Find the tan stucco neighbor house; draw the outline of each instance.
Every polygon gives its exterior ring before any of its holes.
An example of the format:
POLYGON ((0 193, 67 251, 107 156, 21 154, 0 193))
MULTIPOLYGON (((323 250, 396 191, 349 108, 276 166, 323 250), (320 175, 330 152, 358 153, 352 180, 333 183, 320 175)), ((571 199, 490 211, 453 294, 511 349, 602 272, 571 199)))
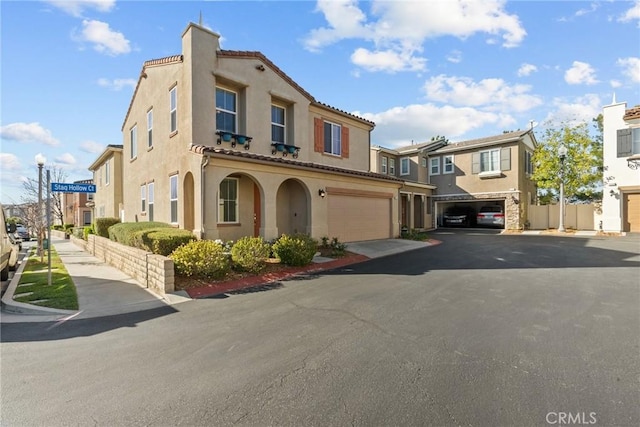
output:
POLYGON ((372 171, 402 178, 400 221, 409 228, 434 228, 443 225, 442 218, 447 209, 455 205, 470 207, 472 212, 478 212, 484 205, 499 205, 504 209, 505 219, 504 228, 514 230, 526 228, 528 205, 536 202, 536 185, 530 178, 533 171, 532 157, 537 143, 531 130, 505 133, 489 137, 446 144, 444 139, 392 149, 377 146, 371 148, 371 159, 372 171), (418 209, 425 209, 424 222, 419 222, 422 216, 418 214, 418 209), (422 206, 420 199, 426 197, 426 205, 422 206))
MULTIPOLYGON (((221 50, 219 35, 191 22, 182 35, 182 54, 145 62, 123 124, 122 174, 123 192, 121 216, 123 221, 162 221, 193 231, 199 238, 233 240, 246 236, 261 236, 268 240, 296 232, 309 233, 313 238, 335 237, 344 242, 390 238, 400 234, 398 195, 403 179, 370 171, 370 135, 375 123, 317 101, 260 52, 221 50)), ((101 161, 93 164, 94 172, 101 167, 101 161)))
POLYGON ((121 214, 123 207, 123 145, 112 144, 107 146, 95 161, 89 166, 89 170, 93 173, 93 182, 96 187, 96 192, 93 198, 93 212, 94 218, 99 218, 110 217, 121 218, 121 214))
POLYGON ((532 157, 537 144, 533 131, 525 130, 505 133, 488 137, 448 144, 428 153, 429 183, 437 187, 433 200, 438 226, 442 224, 441 219, 447 208, 453 204, 469 204, 476 212, 483 206, 489 204, 502 206, 504 210, 504 229, 509 230, 518 230, 526 228, 528 215, 528 205, 536 203, 536 184, 531 178, 533 171, 532 157))

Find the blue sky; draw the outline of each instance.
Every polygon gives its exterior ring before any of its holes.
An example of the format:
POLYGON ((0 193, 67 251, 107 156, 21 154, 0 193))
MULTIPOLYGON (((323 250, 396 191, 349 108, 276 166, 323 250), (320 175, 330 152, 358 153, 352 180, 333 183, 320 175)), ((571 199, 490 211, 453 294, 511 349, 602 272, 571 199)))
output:
POLYGON ((392 147, 427 141, 434 135, 447 136, 451 142, 498 134, 505 130, 526 129, 532 119, 539 130, 550 123, 590 121, 616 96, 617 101, 626 101, 629 107, 640 103, 640 1, 537 1, 467 0, 368 2, 349 0, 309 1, 126 1, 104 0, 76 1, 2 1, 0 5, 1 26, 0 199, 4 204, 21 202, 21 183, 26 177, 37 178, 36 154, 43 153, 49 165, 65 170, 69 182, 92 177, 87 168, 108 144, 122 144, 121 128, 143 61, 181 53, 181 34, 189 22, 199 22, 221 35, 222 49, 260 51, 319 101, 375 121, 372 144, 392 147))

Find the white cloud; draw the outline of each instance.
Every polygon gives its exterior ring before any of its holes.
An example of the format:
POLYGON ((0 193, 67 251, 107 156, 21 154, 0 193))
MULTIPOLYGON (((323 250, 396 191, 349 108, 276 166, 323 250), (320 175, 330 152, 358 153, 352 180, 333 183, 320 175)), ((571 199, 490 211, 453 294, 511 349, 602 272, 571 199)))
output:
POLYGON ((81 42, 88 42, 93 44, 95 50, 101 53, 105 53, 112 56, 129 53, 131 49, 129 42, 122 33, 112 30, 107 23, 95 20, 88 20, 86 19, 82 21, 82 29, 79 35, 75 35, 76 39, 81 42))
POLYGON ((4 139, 20 142, 35 142, 42 143, 47 145, 56 146, 60 143, 58 140, 54 138, 49 130, 44 128, 38 122, 28 123, 18 122, 16 123, 9 124, 0 128, 0 137, 4 139))
POLYGON ((486 110, 524 112, 542 104, 540 97, 530 94, 531 86, 522 84, 510 85, 503 80, 498 78, 484 79, 478 82, 474 82, 472 78, 440 75, 430 78, 423 86, 428 99, 454 105, 461 105, 473 107, 482 107, 486 110))
POLYGON ((574 126, 585 122, 590 123, 592 119, 598 116, 602 111, 602 107, 603 103, 598 95, 594 94, 589 94, 570 100, 562 98, 554 98, 551 104, 553 109, 548 114, 544 120, 545 123, 551 123, 556 126, 561 123, 565 123, 571 126, 574 126))
POLYGON ((72 154, 69 153, 65 153, 61 155, 56 157, 55 160, 57 163, 67 165, 75 165, 77 162, 75 158, 72 154))
POLYGON ((454 63, 460 63, 462 60, 462 52, 458 50, 453 50, 446 56, 447 61, 454 63))
POLYGON ((137 81, 134 79, 115 79, 111 80, 106 78, 100 78, 97 82, 99 86, 106 87, 110 89, 115 91, 119 91, 126 87, 135 88, 137 81))
POLYGON ((353 63, 369 71, 384 71, 388 72, 409 71, 424 71, 426 68, 426 60, 423 58, 414 57, 408 52, 399 52, 391 50, 372 52, 363 48, 359 48, 352 54, 351 59, 353 63))
POLYGON ((76 17, 81 17, 85 9, 92 9, 101 12, 108 12, 115 6, 116 0, 45 0, 45 2, 50 4, 64 11, 64 12, 76 17))
POLYGON ((640 57, 629 57, 627 58, 622 58, 618 59, 616 63, 619 67, 623 68, 623 74, 628 77, 631 82, 636 83, 640 83, 640 57))
POLYGON ((599 7, 598 3, 592 2, 589 8, 586 8, 580 9, 574 14, 577 16, 583 16, 596 11, 599 7))
POLYGON ((0 168, 4 171, 17 171, 23 169, 18 158, 16 155, 9 153, 0 153, 0 168))
POLYGON ((618 21, 623 22, 629 22, 634 20, 638 20, 638 24, 640 27, 640 0, 636 0, 632 7, 623 14, 618 20, 618 21))
POLYGON ((395 107, 379 113, 367 113, 353 112, 359 116, 376 122, 376 127, 372 134, 373 143, 391 148, 410 144, 412 140, 418 143, 425 142, 435 135, 443 135, 453 141, 456 137, 489 124, 506 128, 512 126, 517 122, 508 114, 482 111, 478 109, 467 107, 439 106, 430 103, 426 104, 417 104, 401 107, 395 107))
POLYGON ((622 82, 621 82, 618 80, 610 80, 610 86, 613 88, 618 88, 622 86, 622 82))
POLYGON ((105 149, 104 145, 97 142, 88 140, 89 141, 85 141, 81 142, 80 146, 80 150, 89 153, 93 154, 97 154, 101 153, 105 149))
POLYGON ((565 80, 568 84, 583 84, 590 85, 598 83, 598 81, 595 76, 595 71, 590 64, 583 62, 578 61, 574 61, 571 68, 566 71, 564 76, 565 80))
POLYGON ((538 69, 535 65, 526 63, 523 63, 520 67, 517 72, 517 75, 521 77, 525 76, 529 76, 531 73, 539 71, 538 70, 538 69))
POLYGON ((352 55, 352 59, 361 59, 367 66, 372 61, 377 65, 370 69, 379 70, 384 61, 372 54, 362 56, 362 52, 380 52, 395 51, 399 60, 409 61, 405 64, 393 64, 393 70, 416 70, 416 63, 425 60, 416 58, 415 53, 421 52, 424 41, 444 36, 452 36, 464 39, 479 33, 487 34, 492 41, 495 37, 502 37, 502 45, 507 48, 518 46, 527 34, 517 16, 508 14, 504 9, 506 2, 502 0, 463 0, 447 2, 388 1, 378 0, 365 4, 370 5, 371 18, 367 16, 359 7, 359 3, 354 0, 318 0, 317 10, 323 14, 329 26, 312 30, 303 42, 308 50, 315 51, 344 39, 361 39, 374 45, 373 49, 358 48, 361 53, 352 55))

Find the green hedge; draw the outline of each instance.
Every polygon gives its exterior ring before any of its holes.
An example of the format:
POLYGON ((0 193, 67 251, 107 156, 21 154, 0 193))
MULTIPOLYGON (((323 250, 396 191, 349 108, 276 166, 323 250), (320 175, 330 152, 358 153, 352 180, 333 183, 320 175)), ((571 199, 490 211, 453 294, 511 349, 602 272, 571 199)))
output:
MULTIPOLYGON (((159 222, 128 222, 124 223, 117 223, 108 228, 108 238, 113 241, 129 246, 134 246, 134 234, 139 231, 143 230, 165 228, 173 228, 170 224, 159 222)), ((99 234, 97 228, 95 234, 99 234)))
POLYGON ((271 250, 270 245, 261 238, 263 237, 252 237, 248 236, 240 239, 234 244, 231 250, 232 261, 234 262, 233 268, 254 273, 257 273, 261 271, 266 267, 265 263, 265 259, 268 258, 271 250))
POLYGON ((115 224, 121 223, 119 218, 108 217, 106 218, 96 218, 94 224, 94 230, 96 235, 107 238, 110 238, 109 228, 115 224))
POLYGON ((140 230, 132 234, 133 246, 157 254, 167 256, 171 254, 175 249, 196 239, 192 232, 183 229, 165 228, 150 228, 152 229, 140 230))
POLYGON ((280 258, 282 263, 292 266, 304 266, 311 263, 317 250, 317 241, 306 234, 295 234, 293 235, 283 235, 272 245, 272 249, 278 258, 280 258))
POLYGON ((197 240, 179 247, 169 256, 174 262, 176 274, 207 279, 217 279, 225 277, 230 270, 230 261, 221 244, 210 240, 197 240))

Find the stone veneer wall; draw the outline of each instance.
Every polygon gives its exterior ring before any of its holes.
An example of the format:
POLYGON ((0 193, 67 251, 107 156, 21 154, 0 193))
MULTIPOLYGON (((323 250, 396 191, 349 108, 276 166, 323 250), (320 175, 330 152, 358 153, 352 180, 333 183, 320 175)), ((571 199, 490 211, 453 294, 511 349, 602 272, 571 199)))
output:
POLYGON ((114 242, 106 238, 95 235, 89 235, 87 242, 72 236, 71 241, 93 255, 135 279, 139 284, 162 296, 175 290, 174 285, 174 265, 172 260, 164 256, 158 255, 114 242))

